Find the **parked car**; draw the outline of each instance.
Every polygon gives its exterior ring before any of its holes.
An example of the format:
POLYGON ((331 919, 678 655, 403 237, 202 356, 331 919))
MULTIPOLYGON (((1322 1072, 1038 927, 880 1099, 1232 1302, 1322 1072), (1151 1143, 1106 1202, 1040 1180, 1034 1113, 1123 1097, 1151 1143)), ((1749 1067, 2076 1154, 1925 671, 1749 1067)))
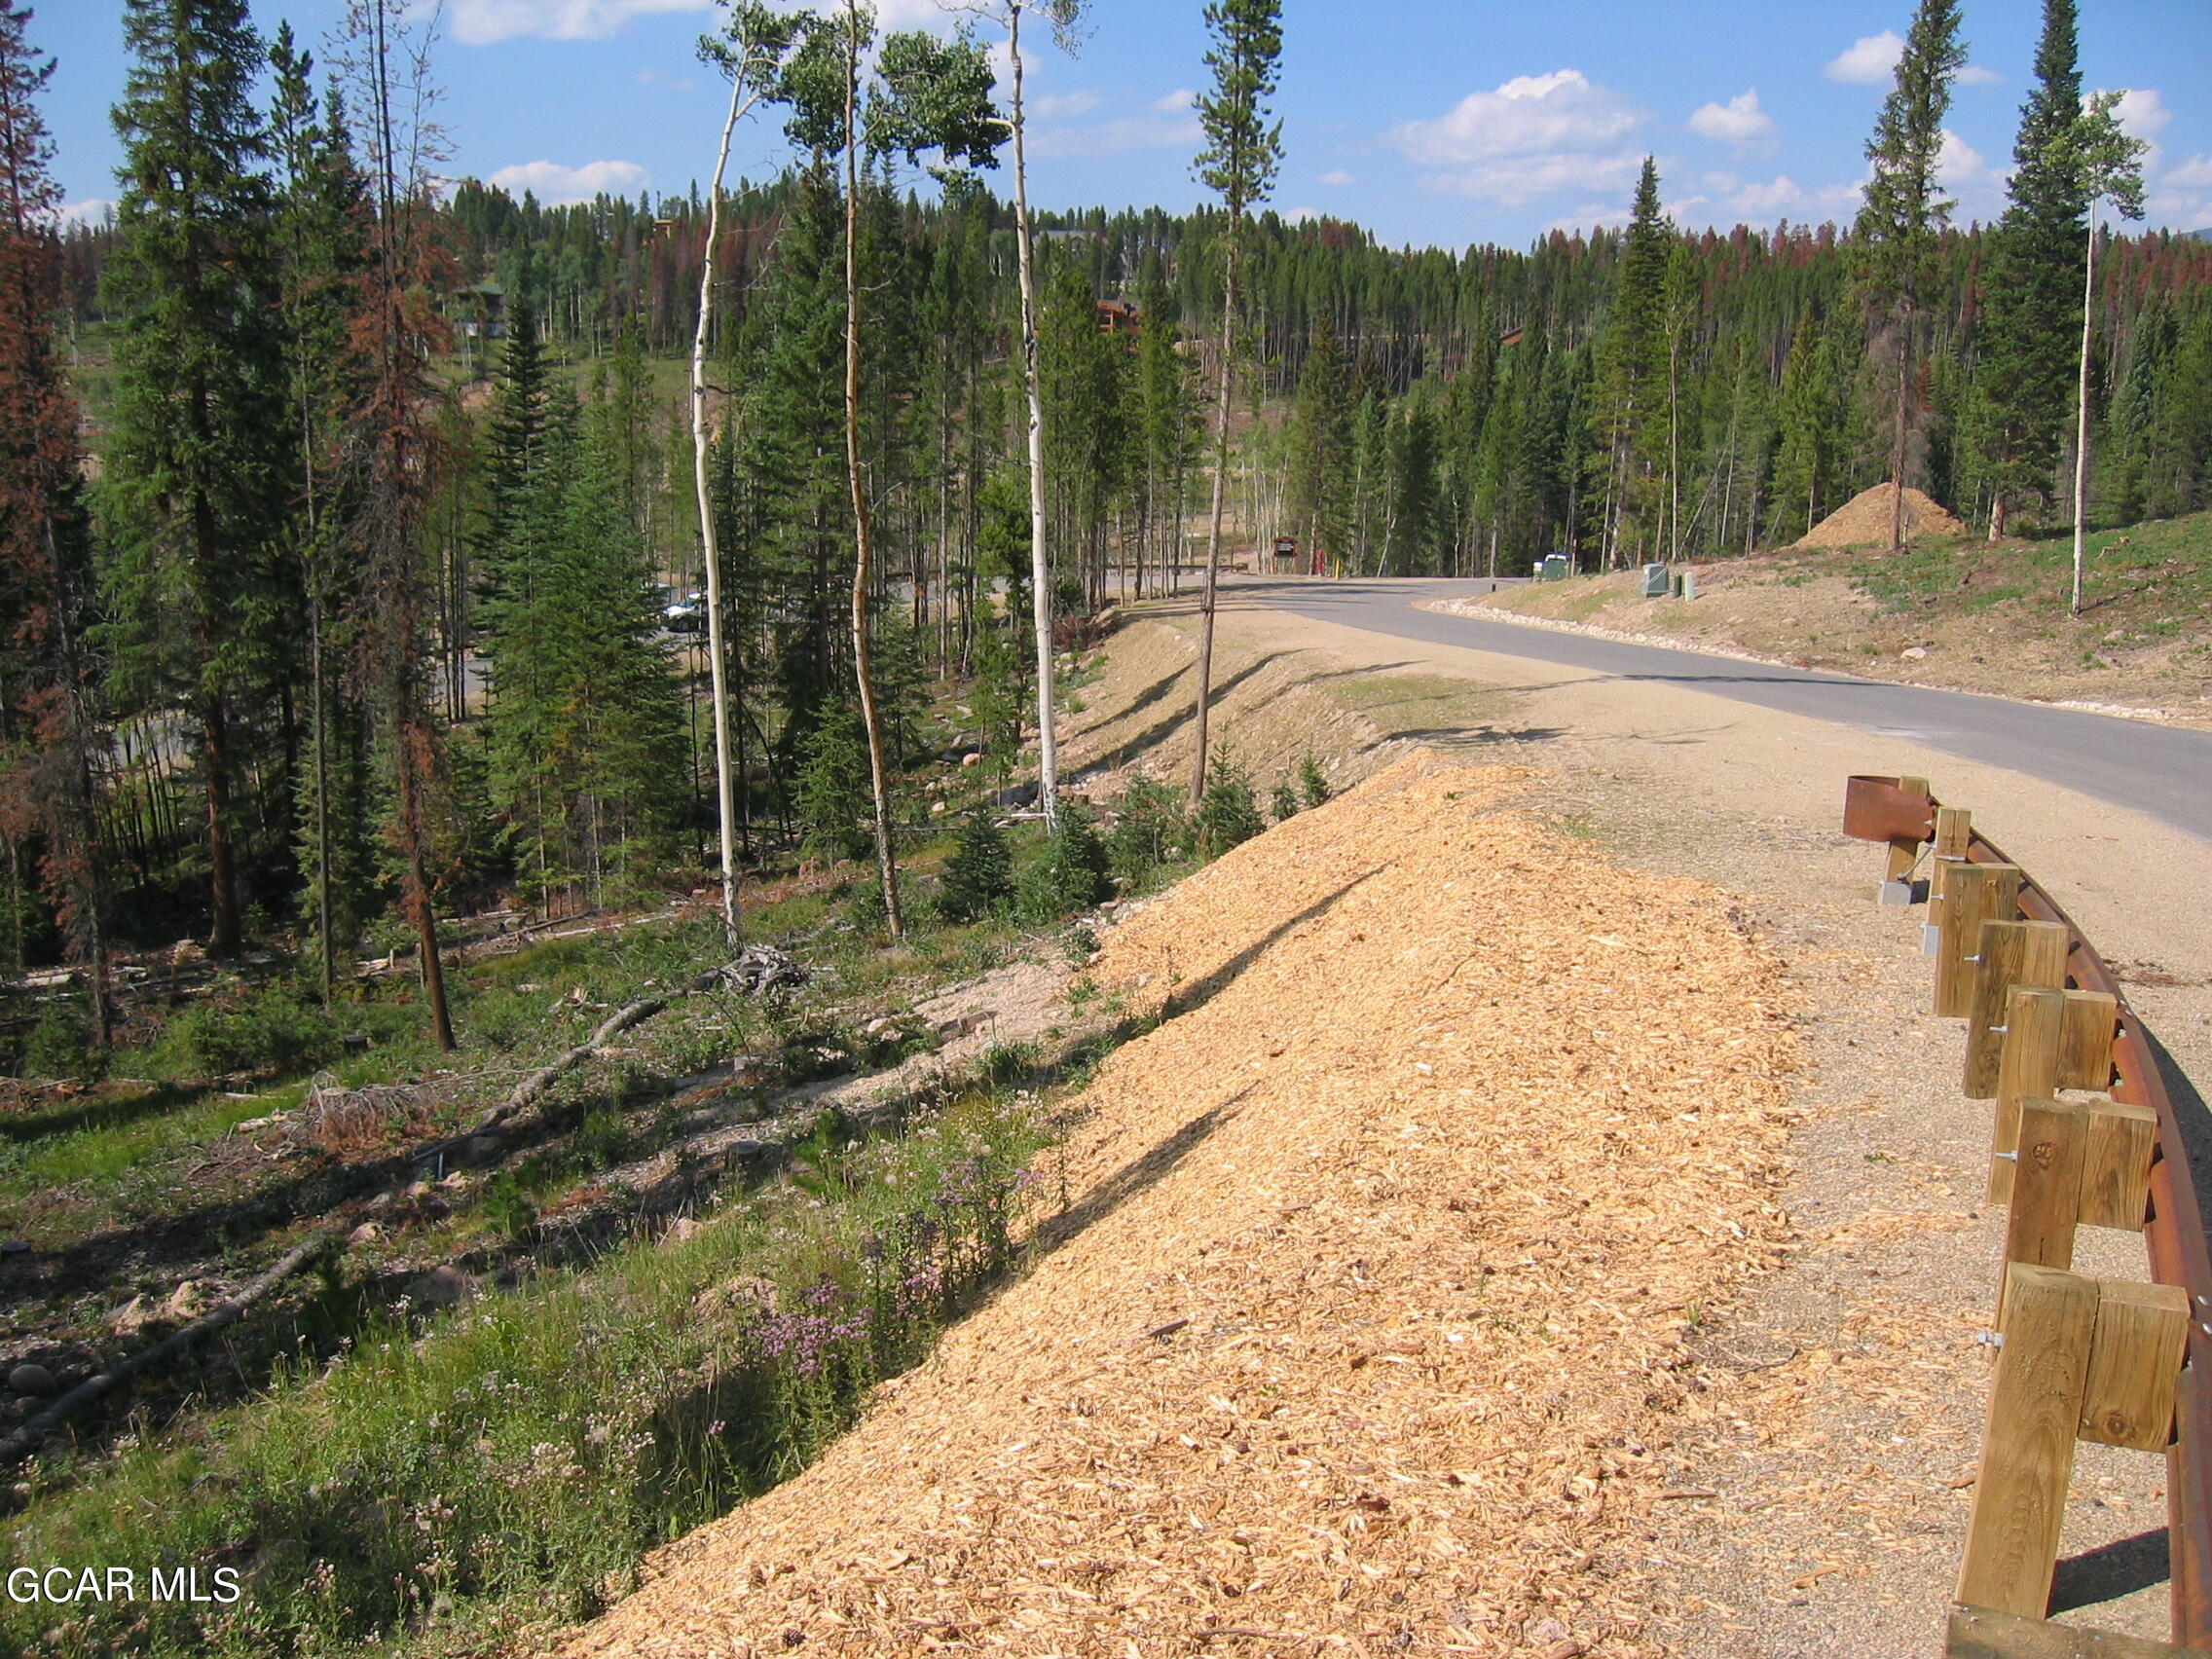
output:
POLYGON ((706 625, 706 606, 704 593, 694 591, 675 596, 662 608, 663 625, 670 633, 703 632, 706 625))

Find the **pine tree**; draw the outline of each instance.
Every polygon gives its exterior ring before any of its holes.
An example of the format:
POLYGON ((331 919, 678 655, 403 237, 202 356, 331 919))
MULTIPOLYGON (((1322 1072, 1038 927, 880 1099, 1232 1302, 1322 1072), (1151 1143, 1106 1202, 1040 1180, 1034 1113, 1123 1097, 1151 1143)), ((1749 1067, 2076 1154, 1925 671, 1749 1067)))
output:
POLYGON ((1668 286, 1675 231, 1662 209, 1654 157, 1643 160, 1605 331, 1606 423, 1611 450, 1606 550, 1609 564, 1625 563, 1633 526, 1640 541, 1665 516, 1656 490, 1658 466, 1667 453, 1669 367, 1668 286))
POLYGON ((1203 15, 1215 43, 1204 58, 1214 77, 1211 89, 1197 101, 1206 144, 1195 164, 1198 179, 1220 197, 1226 213, 1220 239, 1223 265, 1222 320, 1218 350, 1212 498, 1201 617, 1190 801, 1195 811, 1207 790, 1212 647, 1234 385, 1241 254, 1247 212, 1270 194, 1281 162, 1280 122, 1270 120, 1272 96, 1278 81, 1281 35, 1279 0, 1207 0, 1203 15))
POLYGON ((945 867, 938 903, 940 915, 955 923, 976 922, 1004 908, 1014 896, 1014 884, 1012 858, 1005 834, 982 804, 967 813, 945 867))
POLYGON ((1291 473, 1286 485, 1292 520, 1307 550, 1341 562, 1348 549, 1352 387, 1333 320, 1326 309, 1315 315, 1308 354, 1301 371, 1295 414, 1296 432, 1291 473))
POLYGON ((275 551, 292 486, 281 332, 269 324, 280 302, 264 124, 250 97, 265 54, 241 0, 128 0, 125 34, 135 60, 114 121, 125 147, 115 250, 108 268, 110 300, 125 313, 116 346, 117 398, 107 517, 120 557, 112 579, 126 612, 125 679, 148 700, 171 685, 185 698, 198 731, 209 875, 210 949, 226 954, 239 948, 243 912, 234 736, 252 716, 269 677, 269 613, 296 606, 297 596, 274 591, 275 551))
POLYGON ((350 507, 339 490, 346 413, 356 398, 348 335, 368 266, 366 185, 356 166, 342 101, 334 87, 318 114, 310 55, 298 50, 286 24, 271 47, 271 66, 276 92, 269 128, 282 186, 276 203, 275 236, 279 258, 288 405, 301 496, 281 544, 287 578, 305 590, 307 733, 297 799, 297 844, 310 943, 326 1004, 336 996, 339 949, 357 935, 375 876, 367 835, 369 804, 357 678, 342 672, 352 642, 344 618, 358 607, 358 568, 339 555, 338 540, 350 507))
POLYGON ((2076 273, 2082 261, 2086 205, 2079 181, 2063 166, 2053 143, 2079 115, 2082 103, 2075 0, 2045 0, 2042 31, 2034 63, 2036 84, 2021 108, 2006 212, 1993 231, 1982 295, 1981 341, 1975 371, 1975 462, 1990 492, 1990 539, 2003 537, 2014 504, 2049 500, 2074 366, 2076 273))
POLYGON ((29 46, 30 11, 0 0, 0 621, 5 676, 0 681, 0 824, 13 872, 25 846, 38 846, 40 882, 60 932, 65 959, 83 971, 90 1038, 102 1050, 108 1043, 104 859, 97 821, 92 665, 84 645, 91 607, 90 531, 79 486, 79 410, 54 348, 62 300, 54 218, 60 197, 48 169, 54 153, 38 104, 55 65, 29 46))
POLYGON ((1896 73, 1896 80, 1865 151, 1872 167, 1854 233, 1860 244, 1861 277, 1879 330, 1886 338, 1891 402, 1890 486, 1892 494, 1891 551, 1901 549, 1904 533, 1904 492, 1910 461, 1914 407, 1914 371, 1938 236, 1948 225, 1952 203, 1939 195, 1937 168, 1954 76, 1967 57, 1959 38, 1959 0, 1920 0, 1896 73))

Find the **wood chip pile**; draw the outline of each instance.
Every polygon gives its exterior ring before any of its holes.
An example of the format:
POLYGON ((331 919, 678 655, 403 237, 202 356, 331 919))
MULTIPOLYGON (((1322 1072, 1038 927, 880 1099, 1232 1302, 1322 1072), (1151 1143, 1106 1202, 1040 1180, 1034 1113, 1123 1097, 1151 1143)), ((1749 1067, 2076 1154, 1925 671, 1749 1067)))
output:
POLYGON ((1710 887, 1629 872, 1503 804, 1525 775, 1415 757, 1242 846, 1113 932, 1094 974, 1141 998, 1171 996, 1170 1018, 1102 1066, 1065 1158, 1069 1211, 1046 1220, 1037 1268, 948 1335, 935 1362, 887 1388, 865 1421, 805 1475, 660 1553, 643 1590, 565 1643, 572 1655, 986 1652, 1023 1655, 1659 1653, 1652 1589, 1634 1553, 1666 1491, 1660 1455, 1696 1383, 1685 1330, 1779 1254, 1787 1086, 1796 1053, 1774 963, 1710 887))
MULTIPOLYGON (((1869 487, 1822 520, 1793 545, 1803 548, 1827 548, 1888 545, 1894 508, 1893 491, 1888 484, 1869 487)), ((1908 541, 1965 535, 1967 526, 1926 493, 1909 487, 1904 490, 1905 536, 1908 541)))

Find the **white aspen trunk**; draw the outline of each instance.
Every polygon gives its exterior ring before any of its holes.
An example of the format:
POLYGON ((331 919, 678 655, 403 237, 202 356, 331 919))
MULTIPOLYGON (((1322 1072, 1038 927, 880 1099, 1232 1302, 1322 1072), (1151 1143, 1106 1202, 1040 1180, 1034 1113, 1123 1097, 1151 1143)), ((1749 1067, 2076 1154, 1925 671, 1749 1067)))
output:
POLYGON ((847 302, 845 339, 845 448, 855 533, 855 558, 851 596, 851 625, 856 682, 868 752, 877 862, 888 930, 894 940, 903 937, 880 713, 872 685, 868 616, 872 557, 872 528, 860 451, 861 321, 862 306, 858 263, 858 100, 860 22, 859 0, 847 0, 845 116, 845 225, 844 276, 847 302))
POLYGON ((734 781, 731 760, 719 541, 709 483, 706 359, 711 324, 721 188, 735 127, 747 109, 745 68, 742 59, 735 77, 710 193, 698 312, 690 366, 690 404, 696 502, 700 520, 707 606, 707 632, 717 780, 717 805, 722 914, 726 938, 733 944, 740 939, 735 834, 734 781))
POLYGON ((1026 438, 1030 486, 1032 576, 1039 729, 1039 802, 1049 833, 1057 830, 1058 820, 1052 610, 1053 607, 1047 540, 1042 404, 1032 227, 1026 193, 1023 101, 1024 66, 1019 44, 1019 23, 1024 0, 1008 0, 1008 35, 1012 80, 1011 128, 1014 161, 1014 197, 1017 265, 1021 316, 1023 377, 1028 415, 1026 438))
POLYGON ((2088 394, 2096 235, 2096 201, 2091 198, 2089 238, 2085 253, 2082 340, 2079 369, 2077 451, 2075 469, 2073 561, 2071 612, 2078 617, 2083 611, 2084 593, 2085 548, 2085 504, 2089 436, 2088 394))

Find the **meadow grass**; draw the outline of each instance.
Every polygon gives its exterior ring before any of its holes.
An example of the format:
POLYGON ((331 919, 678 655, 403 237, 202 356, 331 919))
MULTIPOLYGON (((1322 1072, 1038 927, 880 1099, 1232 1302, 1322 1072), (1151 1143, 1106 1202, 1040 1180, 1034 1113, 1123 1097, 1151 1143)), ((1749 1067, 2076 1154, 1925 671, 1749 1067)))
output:
POLYGON ((230 1566, 246 1587, 234 1605, 133 1603, 70 1609, 0 1607, 0 1639, 62 1653, 279 1655, 336 1651, 414 1634, 465 1607, 559 1620, 586 1616, 627 1585, 640 1554, 802 1469, 856 1414, 873 1384, 921 1359, 940 1327, 1009 1270, 1049 1124, 1031 1094, 983 1088, 890 1139, 848 1143, 830 1124, 801 1147, 790 1181, 736 1204, 682 1242, 623 1246, 579 1276, 553 1275, 428 1321, 405 1309, 375 1322, 328 1365, 291 1365, 267 1397, 127 1446, 104 1471, 72 1489, 34 1495, 14 1526, 14 1559, 49 1565, 230 1566))

